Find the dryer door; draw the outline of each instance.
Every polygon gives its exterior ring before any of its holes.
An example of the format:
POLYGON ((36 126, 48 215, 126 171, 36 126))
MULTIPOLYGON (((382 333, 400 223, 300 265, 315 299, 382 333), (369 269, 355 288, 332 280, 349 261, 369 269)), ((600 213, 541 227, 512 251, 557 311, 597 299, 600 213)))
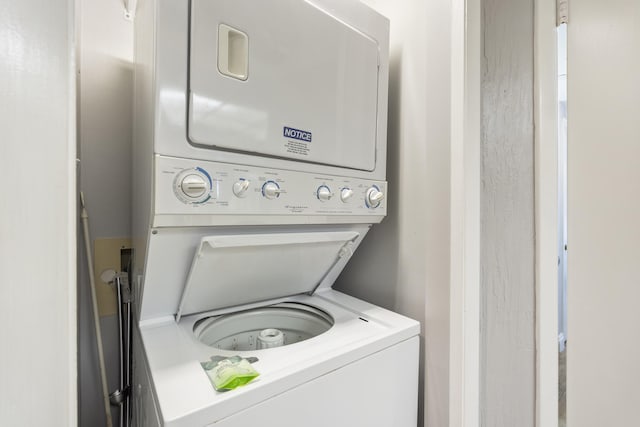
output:
POLYGON ((378 45, 376 41, 344 23, 307 1, 295 0, 191 0, 188 135, 191 143, 200 146, 243 152, 370 171, 375 169, 378 89, 378 45))

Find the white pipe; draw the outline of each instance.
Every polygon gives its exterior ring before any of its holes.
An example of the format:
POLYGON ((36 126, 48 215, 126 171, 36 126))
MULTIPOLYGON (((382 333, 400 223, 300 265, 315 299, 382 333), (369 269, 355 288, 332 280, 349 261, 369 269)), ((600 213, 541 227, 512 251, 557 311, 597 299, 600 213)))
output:
POLYGON ((104 358, 102 343, 101 331, 98 307, 96 293, 96 287, 93 268, 93 264, 89 234, 88 214, 85 206, 83 193, 81 191, 80 196, 82 206, 81 217, 84 234, 84 239, 88 270, 88 274, 90 279, 93 310, 95 330, 101 376, 104 405, 107 427, 113 427, 111 414, 104 358))

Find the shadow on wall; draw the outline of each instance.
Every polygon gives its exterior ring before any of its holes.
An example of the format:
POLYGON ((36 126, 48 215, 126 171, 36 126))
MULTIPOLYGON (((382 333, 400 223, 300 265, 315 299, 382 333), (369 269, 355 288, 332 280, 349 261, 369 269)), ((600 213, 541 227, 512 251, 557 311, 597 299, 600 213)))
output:
POLYGON ((381 224, 374 225, 336 282, 335 288, 340 291, 388 309, 398 311, 397 302, 399 255, 399 214, 398 210, 399 178, 400 107, 401 89, 401 63, 402 53, 400 49, 396 49, 390 54, 389 74, 388 134, 387 139, 387 178, 388 184, 387 207, 387 215, 381 224))
MULTIPOLYGON (((374 225, 336 282, 335 289, 393 311, 402 312, 398 297, 403 291, 400 281, 400 223, 399 200, 401 196, 400 183, 400 146, 402 139, 401 130, 402 50, 399 46, 390 52, 387 151, 387 179, 388 183, 387 216, 380 225, 374 225)), ((422 404, 424 400, 424 337, 421 333, 420 343, 419 401, 418 425, 424 425, 424 408, 422 404)))
MULTIPOLYGON (((84 192, 89 216, 92 245, 95 240, 101 238, 118 238, 130 236, 130 197, 131 165, 130 158, 132 139, 133 63, 109 55, 88 51, 81 60, 78 94, 78 155, 81 161, 77 176, 79 189, 84 192)), ((78 277, 77 295, 78 313, 78 425, 95 427, 106 426, 104 407, 93 316, 89 275, 85 253, 82 227, 77 228, 78 243, 77 273, 78 277)), ((108 392, 114 391, 119 385, 119 359, 117 315, 100 317, 108 392)), ((114 425, 118 425, 118 407, 110 407, 114 425)))

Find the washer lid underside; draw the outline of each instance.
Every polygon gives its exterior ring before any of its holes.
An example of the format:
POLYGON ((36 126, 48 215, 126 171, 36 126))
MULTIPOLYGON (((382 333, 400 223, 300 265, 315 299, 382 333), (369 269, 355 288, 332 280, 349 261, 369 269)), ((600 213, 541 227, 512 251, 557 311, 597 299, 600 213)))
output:
POLYGON ((178 322, 181 316, 249 304, 294 295, 306 293, 311 294, 342 258, 351 256, 354 244, 361 234, 354 231, 291 233, 207 236, 202 237, 196 251, 182 296, 177 315, 178 322))

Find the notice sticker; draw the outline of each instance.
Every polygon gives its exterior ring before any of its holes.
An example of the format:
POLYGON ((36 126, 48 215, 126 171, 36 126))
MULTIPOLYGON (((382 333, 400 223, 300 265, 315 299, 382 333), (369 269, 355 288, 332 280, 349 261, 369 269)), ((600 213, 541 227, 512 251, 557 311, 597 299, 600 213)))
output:
POLYGON ((287 153, 308 156, 310 150, 307 144, 295 140, 291 140, 286 142, 285 146, 287 153))
POLYGON ((299 130, 294 128, 284 127, 283 130, 283 135, 284 137, 298 140, 306 142, 312 142, 312 133, 308 131, 299 130))
POLYGON ((299 155, 308 156, 310 151, 309 143, 312 141, 312 132, 288 127, 283 127, 283 136, 288 139, 284 145, 287 153, 299 155))

